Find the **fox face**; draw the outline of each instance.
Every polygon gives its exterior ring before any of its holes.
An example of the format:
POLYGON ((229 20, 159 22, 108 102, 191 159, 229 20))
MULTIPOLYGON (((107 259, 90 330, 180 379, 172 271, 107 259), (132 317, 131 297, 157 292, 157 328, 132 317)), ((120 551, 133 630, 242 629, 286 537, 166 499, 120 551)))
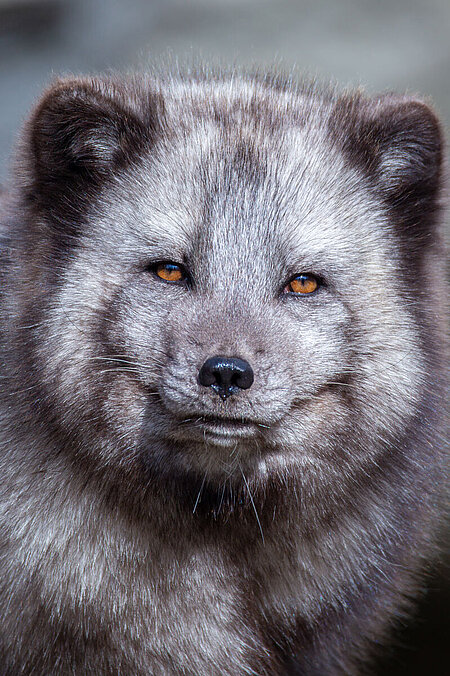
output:
POLYGON ((274 81, 243 77, 165 80, 142 77, 62 80, 48 89, 24 130, 2 240, 1 361, 2 480, 0 493, 5 639, 0 646, 10 673, 114 673, 285 673, 356 674, 414 589, 423 554, 429 550, 440 462, 443 332, 438 320, 444 288, 439 235, 442 181, 441 132, 433 112, 421 101, 392 94, 373 98, 309 86, 294 89, 274 81))

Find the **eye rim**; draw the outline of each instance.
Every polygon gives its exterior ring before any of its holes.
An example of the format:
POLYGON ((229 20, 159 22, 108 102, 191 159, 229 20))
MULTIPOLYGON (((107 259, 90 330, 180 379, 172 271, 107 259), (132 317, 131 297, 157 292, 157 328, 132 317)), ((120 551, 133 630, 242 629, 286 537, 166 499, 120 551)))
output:
POLYGON ((147 268, 153 275, 157 280, 171 285, 185 285, 189 280, 189 276, 184 265, 172 260, 158 260, 150 263, 147 268), (167 279, 158 274, 158 269, 166 267, 164 266, 169 266, 180 271, 181 277, 178 279, 167 279))
POLYGON ((316 295, 317 293, 324 284, 323 279, 317 275, 313 273, 309 272, 300 272, 290 277, 288 281, 284 286, 282 294, 297 298, 302 297, 310 297, 316 295), (309 291, 295 291, 290 287, 291 283, 301 277, 310 278, 315 284, 315 288, 309 291))

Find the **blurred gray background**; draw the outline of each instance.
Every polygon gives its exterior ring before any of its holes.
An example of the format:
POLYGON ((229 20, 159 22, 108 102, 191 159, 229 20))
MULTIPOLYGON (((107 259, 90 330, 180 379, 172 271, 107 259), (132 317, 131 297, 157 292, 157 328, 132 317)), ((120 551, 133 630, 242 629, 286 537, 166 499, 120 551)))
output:
MULTIPOLYGON (((244 65, 267 65, 319 78, 336 80, 343 84, 361 84, 372 92, 389 89, 418 93, 430 98, 447 127, 450 120, 450 0, 0 0, 0 183, 6 180, 13 145, 23 121, 43 87, 56 75, 116 69, 127 71, 165 60, 191 64, 196 61, 244 65)), ((423 601, 417 621, 397 637, 397 647, 377 669, 380 676, 438 676, 450 673, 448 618, 448 590, 441 574, 430 579, 430 590, 423 601)))

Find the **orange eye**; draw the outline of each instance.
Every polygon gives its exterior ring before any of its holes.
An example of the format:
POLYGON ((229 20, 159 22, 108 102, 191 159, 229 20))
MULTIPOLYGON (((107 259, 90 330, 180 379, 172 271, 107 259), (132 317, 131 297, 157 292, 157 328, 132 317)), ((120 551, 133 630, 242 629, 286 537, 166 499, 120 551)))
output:
POLYGON ((312 275, 308 274, 300 274, 290 281, 286 288, 286 292, 291 292, 297 294, 310 294, 317 290, 319 284, 317 278, 312 275))
POLYGON ((183 281, 185 278, 185 273, 179 265, 172 263, 159 263, 154 269, 157 276, 165 281, 170 282, 174 282, 183 281))

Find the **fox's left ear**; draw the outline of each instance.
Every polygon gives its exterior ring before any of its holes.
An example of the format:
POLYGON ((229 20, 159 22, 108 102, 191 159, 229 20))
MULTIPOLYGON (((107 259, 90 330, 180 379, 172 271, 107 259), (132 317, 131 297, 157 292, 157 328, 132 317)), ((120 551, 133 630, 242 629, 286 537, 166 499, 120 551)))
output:
POLYGON ((418 99, 392 95, 385 95, 377 98, 367 99, 360 97, 344 97, 338 101, 330 121, 333 131, 349 161, 363 169, 379 193, 393 205, 400 207, 415 201, 433 200, 438 192, 441 181, 443 136, 437 117, 428 105, 418 99))

